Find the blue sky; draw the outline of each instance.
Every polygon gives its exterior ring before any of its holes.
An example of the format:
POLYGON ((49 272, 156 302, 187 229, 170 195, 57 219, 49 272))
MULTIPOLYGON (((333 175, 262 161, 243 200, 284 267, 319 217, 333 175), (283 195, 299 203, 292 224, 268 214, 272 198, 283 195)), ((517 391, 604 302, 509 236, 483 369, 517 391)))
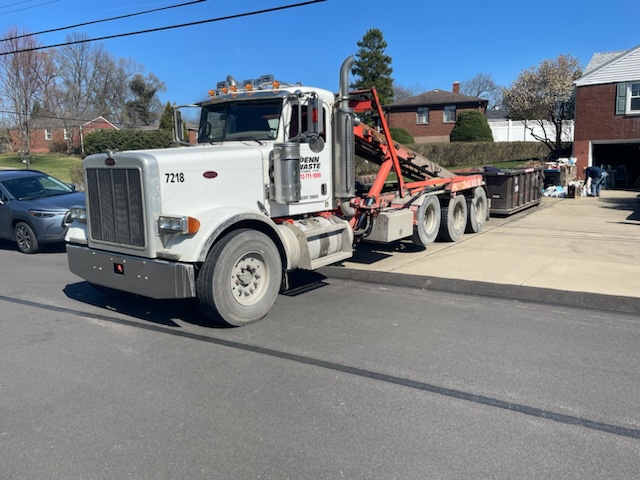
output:
MULTIPOLYGON (((616 0, 597 3, 571 0, 526 2, 461 0, 445 2, 422 0, 387 1, 383 0, 329 0, 308 5, 269 13, 160 32, 102 41, 107 50, 115 56, 133 59, 166 83, 167 91, 161 94, 161 100, 185 104, 205 98, 207 91, 230 73, 239 81, 269 73, 286 82, 298 82, 337 91, 340 65, 346 57, 357 52, 357 43, 370 28, 380 29, 388 45, 386 52, 392 58, 393 78, 397 84, 426 91, 436 89, 451 90, 453 81, 465 82, 479 73, 490 74, 500 86, 509 86, 521 71, 560 54, 569 54, 578 58, 585 68, 593 53, 630 49, 640 44, 633 2, 616 0)), ((189 0, 114 0, 107 2, 80 0, 0 0, 0 27, 4 33, 10 26, 34 32, 184 3, 189 0)), ((224 17, 300 3, 305 0, 258 0, 230 1, 209 0, 191 6, 39 36, 42 45, 60 44, 71 31, 84 33, 92 38, 224 17)))

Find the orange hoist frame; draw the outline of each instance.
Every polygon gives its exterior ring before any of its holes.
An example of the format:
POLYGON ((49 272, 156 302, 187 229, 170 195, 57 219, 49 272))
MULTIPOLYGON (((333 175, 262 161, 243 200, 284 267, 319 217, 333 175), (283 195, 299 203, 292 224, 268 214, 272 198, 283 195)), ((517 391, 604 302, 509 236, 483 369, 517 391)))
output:
POLYGON ((350 106, 356 113, 375 112, 378 116, 381 132, 365 124, 357 125, 354 129, 356 148, 361 156, 380 165, 378 173, 367 194, 368 204, 378 204, 389 175, 392 171, 396 174, 398 194, 402 197, 408 194, 415 195, 429 188, 440 188, 454 195, 460 191, 483 185, 482 175, 469 175, 461 176, 447 170, 404 147, 394 143, 375 88, 350 92, 350 106))

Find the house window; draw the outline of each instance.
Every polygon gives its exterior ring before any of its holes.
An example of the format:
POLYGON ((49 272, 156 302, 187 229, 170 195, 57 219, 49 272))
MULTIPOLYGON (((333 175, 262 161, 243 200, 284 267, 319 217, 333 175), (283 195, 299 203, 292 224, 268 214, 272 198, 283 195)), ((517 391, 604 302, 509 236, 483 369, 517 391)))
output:
POLYGON ((429 122, 429 111, 428 107, 419 107, 417 110, 417 118, 416 123, 419 124, 428 124, 429 122))
POLYGON ((69 140, 69 134, 67 129, 65 128, 63 131, 63 137, 65 141, 69 140))
POLYGON ((630 83, 629 93, 630 95, 629 110, 628 108, 629 113, 640 113, 640 82, 636 83, 630 83))
POLYGON ((456 109, 455 105, 444 106, 444 122, 455 122, 456 120, 456 109))
POLYGON ((46 129, 44 130, 45 140, 50 141, 53 139, 53 135, 52 131, 46 129))
POLYGON ((625 83, 621 83, 617 84, 616 93, 616 115, 635 114, 640 114, 640 82, 629 82, 625 83))

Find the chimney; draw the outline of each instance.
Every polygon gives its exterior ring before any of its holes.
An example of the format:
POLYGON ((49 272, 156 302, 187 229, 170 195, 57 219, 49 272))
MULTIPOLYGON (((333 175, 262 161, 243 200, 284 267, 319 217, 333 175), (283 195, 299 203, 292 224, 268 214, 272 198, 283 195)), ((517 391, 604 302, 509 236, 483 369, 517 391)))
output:
POLYGON ((457 81, 456 80, 453 84, 453 93, 458 94, 460 93, 460 83, 457 81))

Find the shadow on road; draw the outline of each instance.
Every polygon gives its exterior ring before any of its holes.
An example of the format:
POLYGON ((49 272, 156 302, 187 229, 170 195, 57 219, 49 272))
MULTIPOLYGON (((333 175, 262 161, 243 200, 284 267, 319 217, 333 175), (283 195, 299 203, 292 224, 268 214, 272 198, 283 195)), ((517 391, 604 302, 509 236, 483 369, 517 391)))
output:
POLYGON ((601 197, 600 201, 608 208, 619 210, 626 210, 631 212, 627 219, 630 221, 640 221, 640 195, 636 195, 638 196, 625 198, 621 197, 615 198, 605 198, 601 197))
MULTIPOLYGON (((53 243, 41 244, 39 254, 65 253, 66 251, 64 242, 53 243)), ((7 240, 0 240, 0 250, 5 251, 14 251, 18 252, 18 250, 15 242, 7 240)))
MULTIPOLYGON (((224 323, 206 318, 200 311, 194 299, 176 300, 158 300, 94 286, 87 282, 79 282, 67 286, 62 290, 67 297, 80 302, 100 308, 108 312, 114 312, 165 326, 180 328, 179 321, 203 327, 219 329, 233 328, 224 323)), ((309 272, 297 271, 290 274, 289 287, 283 294, 289 296, 297 296, 327 285, 324 281, 326 277, 316 272, 309 272)))
POLYGON ((70 298, 102 309, 109 312, 115 312, 146 321, 166 326, 181 328, 176 320, 200 326, 212 328, 224 328, 201 315, 194 300, 157 300, 120 292, 106 293, 86 282, 80 282, 68 285, 62 290, 70 298))

